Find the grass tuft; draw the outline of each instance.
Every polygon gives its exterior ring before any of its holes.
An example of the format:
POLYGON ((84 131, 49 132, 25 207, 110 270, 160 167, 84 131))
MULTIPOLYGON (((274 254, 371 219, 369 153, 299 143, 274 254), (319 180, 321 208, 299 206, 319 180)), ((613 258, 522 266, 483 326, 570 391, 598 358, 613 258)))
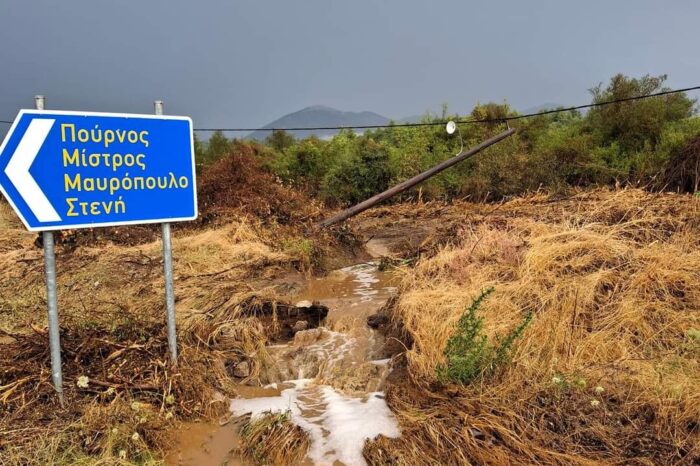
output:
POLYGON ((300 464, 306 455, 310 445, 310 441, 307 434, 302 429, 291 422, 291 413, 289 411, 282 413, 268 413, 249 419, 241 428, 241 453, 260 465, 269 465, 282 466, 292 464, 300 464))

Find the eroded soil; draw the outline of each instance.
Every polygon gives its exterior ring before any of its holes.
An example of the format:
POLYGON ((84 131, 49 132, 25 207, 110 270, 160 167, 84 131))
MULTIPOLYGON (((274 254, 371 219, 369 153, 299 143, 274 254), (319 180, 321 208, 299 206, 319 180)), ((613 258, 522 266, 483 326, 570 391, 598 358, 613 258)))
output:
POLYGON ((380 433, 389 436, 398 435, 398 428, 384 400, 383 388, 390 366, 382 336, 367 326, 367 317, 375 313, 395 292, 395 278, 391 272, 380 271, 376 261, 346 267, 332 272, 323 277, 308 278, 290 299, 299 308, 328 307, 328 315, 322 327, 314 328, 300 315, 291 342, 270 345, 268 349, 274 362, 262 377, 267 386, 241 386, 237 397, 230 402, 234 421, 224 425, 195 423, 183 426, 178 435, 176 450, 166 458, 168 464, 181 466, 209 464, 248 465, 239 452, 240 441, 236 419, 247 414, 257 415, 269 411, 290 411, 294 422, 310 434, 311 442, 308 464, 325 464, 352 465, 364 463, 361 453, 365 438, 372 438, 380 433))

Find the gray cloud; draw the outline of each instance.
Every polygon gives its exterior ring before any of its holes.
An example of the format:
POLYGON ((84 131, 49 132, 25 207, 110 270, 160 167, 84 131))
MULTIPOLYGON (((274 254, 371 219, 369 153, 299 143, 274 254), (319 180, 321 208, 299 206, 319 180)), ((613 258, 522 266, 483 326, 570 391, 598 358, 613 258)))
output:
POLYGON ((467 112, 476 101, 507 100, 520 109, 546 102, 580 103, 589 101, 586 89, 620 71, 631 75, 669 73, 671 87, 700 83, 700 69, 694 37, 700 4, 692 1, 593 1, 581 2, 504 0, 495 2, 391 0, 223 1, 150 0, 146 1, 68 0, 0 0, 0 119, 13 118, 19 108, 31 107, 33 94, 46 94, 48 108, 143 113, 151 113, 153 99, 164 99, 167 113, 190 115, 198 126, 257 126, 308 105, 321 104, 351 111, 367 110, 397 118, 439 108, 446 101, 452 110, 467 112))

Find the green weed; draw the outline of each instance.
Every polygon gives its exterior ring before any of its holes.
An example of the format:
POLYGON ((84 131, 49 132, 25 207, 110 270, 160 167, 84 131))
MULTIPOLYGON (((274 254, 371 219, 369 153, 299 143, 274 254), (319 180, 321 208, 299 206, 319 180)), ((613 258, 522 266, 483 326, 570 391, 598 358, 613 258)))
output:
POLYGON ((437 378, 442 382, 452 382, 465 385, 482 376, 493 373, 497 368, 509 362, 512 356, 514 341, 520 337, 532 319, 532 313, 528 313, 523 322, 504 337, 497 336, 493 345, 483 331, 483 317, 476 315, 483 301, 495 290, 490 287, 481 293, 472 303, 468 309, 460 318, 456 325, 455 334, 449 338, 444 352, 446 363, 437 366, 437 378))

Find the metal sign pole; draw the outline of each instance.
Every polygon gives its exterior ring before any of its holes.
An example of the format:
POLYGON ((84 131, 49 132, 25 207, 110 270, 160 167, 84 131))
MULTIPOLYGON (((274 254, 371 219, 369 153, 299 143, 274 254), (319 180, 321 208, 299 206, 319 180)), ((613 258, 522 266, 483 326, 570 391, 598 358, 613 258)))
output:
MULTIPOLYGON (((171 361, 175 365, 177 362, 177 343, 176 330, 175 307, 175 300, 173 280, 172 254, 171 235, 170 223, 162 223, 162 234, 165 284, 167 315, 167 322, 168 344, 171 361)), ((160 100, 154 101, 154 110, 156 115, 163 115, 164 102, 160 100)))
POLYGON ((144 223, 162 223, 168 342, 168 351, 173 364, 177 361, 176 323, 170 222, 197 219, 196 176, 193 143, 192 120, 187 116, 163 116, 163 102, 155 102, 155 115, 52 111, 45 110, 43 97, 36 96, 36 109, 21 109, 15 119, 6 138, 0 144, 0 192, 9 202, 28 230, 43 232, 52 379, 58 395, 62 397, 61 355, 59 337, 54 234, 64 228, 92 228, 144 223))
MULTIPOLYGON (((45 271, 47 294, 49 338, 50 352, 53 384, 58 395, 59 401, 62 407, 64 404, 60 339, 57 299, 54 241, 54 236, 52 231, 43 231, 43 246, 45 262, 45 271)), ((35 106, 37 110, 44 110, 44 96, 38 95, 35 98, 35 106)))

